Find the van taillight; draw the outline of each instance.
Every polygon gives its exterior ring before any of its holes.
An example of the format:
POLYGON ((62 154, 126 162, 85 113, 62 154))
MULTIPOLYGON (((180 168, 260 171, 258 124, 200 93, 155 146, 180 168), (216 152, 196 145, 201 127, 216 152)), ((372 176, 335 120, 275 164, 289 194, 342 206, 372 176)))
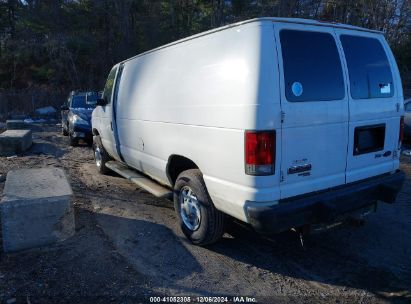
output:
POLYGON ((402 116, 400 120, 399 138, 399 148, 401 148, 401 146, 404 136, 404 126, 405 128, 404 116, 402 116))
POLYGON ((275 170, 276 142, 276 133, 273 129, 272 131, 245 131, 245 173, 249 175, 270 175, 274 174, 275 170))

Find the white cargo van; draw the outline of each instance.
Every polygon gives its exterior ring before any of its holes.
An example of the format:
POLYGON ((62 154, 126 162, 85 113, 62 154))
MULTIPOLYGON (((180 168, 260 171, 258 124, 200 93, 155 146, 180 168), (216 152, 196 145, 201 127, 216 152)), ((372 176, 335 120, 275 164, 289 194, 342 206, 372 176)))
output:
POLYGON ((115 65, 109 74, 105 89, 92 118, 95 159, 100 173, 112 169, 158 196, 172 195, 183 232, 194 244, 205 245, 218 240, 223 234, 226 214, 250 224, 259 232, 273 233, 314 224, 332 222, 342 216, 375 206, 377 201, 394 202, 405 176, 399 169, 399 154, 403 129, 403 95, 400 77, 394 57, 381 32, 345 25, 298 19, 259 18, 223 27, 190 37, 144 53, 115 65))

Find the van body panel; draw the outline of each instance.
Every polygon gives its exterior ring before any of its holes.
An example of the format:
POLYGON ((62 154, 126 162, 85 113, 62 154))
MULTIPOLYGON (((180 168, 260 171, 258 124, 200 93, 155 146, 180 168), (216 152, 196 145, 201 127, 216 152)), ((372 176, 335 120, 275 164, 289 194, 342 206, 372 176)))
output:
MULTIPOLYGON (((147 174, 161 183, 172 186, 165 171, 170 155, 181 155, 191 160, 201 169, 209 193, 217 208, 245 221, 243 205, 246 200, 279 200, 279 189, 278 191, 280 163, 277 158, 275 178, 254 177, 245 174, 244 163, 244 130, 279 130, 281 125, 279 92, 278 67, 274 38, 271 23, 251 23, 241 27, 218 32, 211 36, 205 36, 166 48, 125 62, 119 92, 116 113, 121 154, 128 165, 147 174), (271 195, 265 195, 259 189, 264 189, 271 195)), ((281 139, 280 133, 277 140, 280 147, 281 139)))
MULTIPOLYGON (((387 149, 393 149, 398 138, 400 110, 396 111, 395 104, 402 96, 398 71, 392 54, 384 40, 383 44, 393 72, 395 97, 388 102, 377 101, 378 107, 367 108, 371 101, 357 102, 351 99, 349 76, 343 47, 339 38, 340 33, 368 35, 384 39, 380 32, 337 24, 330 24, 309 20, 272 18, 261 18, 227 26, 189 37, 130 58, 120 63, 123 67, 121 78, 111 79, 115 85, 108 105, 96 108, 93 113, 93 128, 98 130, 104 147, 112 157, 145 174, 164 185, 174 187, 167 172, 170 156, 177 155, 188 158, 201 170, 207 189, 216 208, 238 219, 253 224, 247 209, 271 208, 282 209, 285 201, 310 193, 338 188, 354 181, 392 172, 399 166, 399 160, 393 156, 378 162, 365 154, 352 156, 355 128, 372 124, 385 124, 387 149), (285 78, 284 59, 281 30, 318 33, 334 41, 341 77, 342 94, 337 99, 296 101, 290 98, 290 85, 285 78), (267 176, 248 176, 245 171, 245 131, 276 131, 275 173, 267 176)), ((317 82, 316 86, 328 92, 333 91, 317 82)), ((373 190, 381 188, 373 182, 370 186, 373 190)), ((392 184, 384 178, 381 183, 392 184)), ((307 49, 309 43, 299 50, 307 49)))
POLYGON ((245 207, 248 202, 257 202, 258 205, 277 205, 279 200, 275 200, 280 196, 279 187, 253 187, 241 185, 209 176, 203 175, 208 191, 213 194, 213 202, 217 209, 245 222, 249 222, 245 212, 245 207))

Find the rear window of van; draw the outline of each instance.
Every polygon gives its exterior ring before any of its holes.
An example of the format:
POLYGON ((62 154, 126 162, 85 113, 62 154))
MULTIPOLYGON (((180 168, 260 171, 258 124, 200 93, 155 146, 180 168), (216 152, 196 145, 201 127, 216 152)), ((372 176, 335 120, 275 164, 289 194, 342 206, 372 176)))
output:
POLYGON ((345 97, 344 84, 341 62, 334 37, 330 33, 292 30, 281 30, 280 35, 282 53, 284 70, 285 88, 285 94, 288 101, 295 102, 340 100, 345 97))
POLYGON ((340 39, 342 43, 348 67, 350 81, 351 95, 353 99, 366 99, 392 97, 394 93, 393 78, 389 62, 387 56, 381 43, 378 39, 366 37, 347 35, 341 35, 340 39))

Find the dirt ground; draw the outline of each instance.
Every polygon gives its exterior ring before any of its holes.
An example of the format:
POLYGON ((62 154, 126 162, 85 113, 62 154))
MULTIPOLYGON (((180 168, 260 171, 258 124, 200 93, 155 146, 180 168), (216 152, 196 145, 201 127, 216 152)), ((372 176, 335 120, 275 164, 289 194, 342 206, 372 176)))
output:
MULTIPOLYGON (((407 174, 407 180, 395 205, 380 204, 376 213, 370 215, 363 226, 342 225, 333 229, 314 233, 305 238, 305 248, 301 246, 297 234, 289 232, 269 237, 258 235, 245 226, 237 223, 230 224, 224 237, 219 243, 205 248, 193 246, 182 236, 170 201, 156 198, 117 175, 103 176, 96 173, 91 148, 86 146, 69 147, 67 138, 61 135, 57 126, 37 126, 34 136, 35 143, 30 151, 15 158, 0 158, 0 175, 5 176, 9 170, 21 168, 34 168, 54 166, 65 168, 73 189, 76 218, 76 233, 74 237, 54 245, 7 255, 0 251, 0 303, 106 303, 149 303, 151 296, 190 296, 193 303, 201 300, 197 296, 227 297, 240 296, 253 297, 261 303, 411 303, 411 159, 403 157, 401 167, 407 174)), ((1 192, 4 185, 4 180, 0 185, 1 192)))

